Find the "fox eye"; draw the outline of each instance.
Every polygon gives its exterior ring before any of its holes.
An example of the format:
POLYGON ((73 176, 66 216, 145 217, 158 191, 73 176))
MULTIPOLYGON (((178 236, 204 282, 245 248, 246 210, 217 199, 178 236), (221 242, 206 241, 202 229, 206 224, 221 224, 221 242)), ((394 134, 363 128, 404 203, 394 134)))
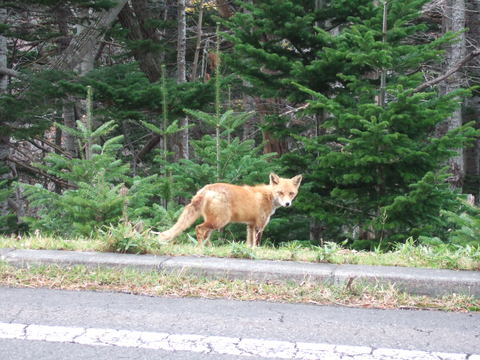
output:
POLYGON ((294 193, 292 192, 289 193, 290 196, 294 196, 294 193))
POLYGON ((279 195, 282 196, 285 194, 282 192, 278 192, 279 195))

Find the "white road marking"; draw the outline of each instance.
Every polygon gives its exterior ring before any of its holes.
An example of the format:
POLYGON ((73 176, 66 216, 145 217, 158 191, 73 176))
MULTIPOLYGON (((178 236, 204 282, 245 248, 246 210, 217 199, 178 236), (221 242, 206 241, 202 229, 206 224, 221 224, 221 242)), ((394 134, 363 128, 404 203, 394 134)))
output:
POLYGON ((213 355, 218 354, 270 358, 312 360, 318 359, 339 360, 458 360, 480 360, 480 355, 470 354, 431 352, 381 348, 377 349, 364 346, 351 346, 314 343, 280 341, 276 340, 241 338, 187 334, 171 334, 167 333, 109 329, 103 328, 91 328, 56 326, 31 324, 0 323, 0 339, 13 339, 35 341, 75 343, 84 345, 103 346, 132 347, 169 351, 186 351, 213 355))

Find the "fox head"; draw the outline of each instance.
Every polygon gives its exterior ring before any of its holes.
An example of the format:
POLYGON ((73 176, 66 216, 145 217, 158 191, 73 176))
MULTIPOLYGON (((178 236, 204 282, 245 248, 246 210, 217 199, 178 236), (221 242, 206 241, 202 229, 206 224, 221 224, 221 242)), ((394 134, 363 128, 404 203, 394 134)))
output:
POLYGON ((302 180, 302 175, 298 175, 290 179, 281 178, 277 175, 275 173, 271 173, 269 177, 270 179, 270 186, 272 187, 273 201, 275 207, 287 207, 291 206, 293 200, 296 196, 300 185, 302 180))

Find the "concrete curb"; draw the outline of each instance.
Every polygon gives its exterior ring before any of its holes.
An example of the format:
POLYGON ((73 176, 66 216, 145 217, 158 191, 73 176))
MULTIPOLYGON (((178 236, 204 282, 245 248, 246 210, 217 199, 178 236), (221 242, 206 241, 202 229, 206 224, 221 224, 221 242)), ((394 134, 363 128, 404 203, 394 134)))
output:
POLYGON ((180 256, 173 257, 167 256, 121 254, 107 253, 48 250, 28 250, 0 249, 0 261, 19 267, 27 267, 33 265, 44 265, 55 264, 60 266, 83 265, 90 267, 113 267, 117 268, 130 267, 140 270, 190 274, 212 278, 247 279, 265 281, 281 280, 299 283, 308 281, 328 284, 343 285, 350 283, 361 283, 371 285, 383 285, 392 284, 397 288, 411 294, 427 295, 436 297, 455 293, 470 295, 480 298, 480 272, 380 266, 342 265, 279 261, 234 259, 226 258, 180 256))

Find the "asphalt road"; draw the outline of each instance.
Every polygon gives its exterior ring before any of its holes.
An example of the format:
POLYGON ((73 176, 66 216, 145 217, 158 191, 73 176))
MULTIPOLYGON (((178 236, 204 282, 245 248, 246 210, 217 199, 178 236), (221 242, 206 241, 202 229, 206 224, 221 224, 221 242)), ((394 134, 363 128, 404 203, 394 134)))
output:
POLYGON ((364 360, 385 359, 457 359, 480 360, 480 345, 480 313, 449 313, 437 311, 390 310, 359 309, 340 307, 182 298, 163 298, 111 293, 75 292, 40 289, 22 289, 0 288, 0 359, 223 359, 255 359, 278 358, 315 359, 360 359, 364 360))

